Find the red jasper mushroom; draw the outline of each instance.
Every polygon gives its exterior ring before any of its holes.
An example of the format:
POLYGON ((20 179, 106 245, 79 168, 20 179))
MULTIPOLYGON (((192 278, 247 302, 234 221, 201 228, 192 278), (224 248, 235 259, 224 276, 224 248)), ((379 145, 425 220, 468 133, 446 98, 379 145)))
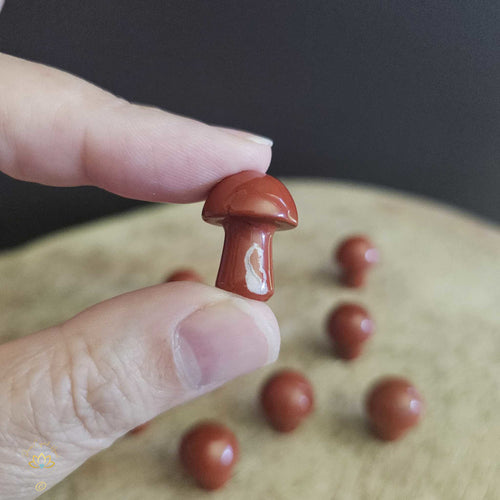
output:
POLYGON ((220 488, 230 479, 233 467, 239 458, 239 446, 236 438, 232 431, 225 426, 213 421, 207 421, 199 424, 190 429, 183 437, 180 444, 179 453, 181 462, 189 474, 193 476, 201 487, 211 490, 220 488))
POLYGON ((260 399, 263 410, 266 417, 270 424, 277 430, 281 432, 288 432, 292 431, 313 411, 314 401, 313 389, 311 384, 304 375, 296 371, 290 370, 282 370, 269 378, 261 390, 260 399))
POLYGON ((380 439, 387 440, 395 440, 403 436, 406 432, 417 424, 423 415, 424 407, 423 399, 415 387, 406 379, 399 377, 386 377, 377 382, 369 392, 365 402, 366 410, 373 431, 380 439))
POLYGON ((336 354, 341 358, 347 360, 351 360, 357 357, 361 354, 364 343, 370 338, 374 331, 374 324, 366 309, 357 304, 351 303, 344 303, 335 308, 329 316, 327 326, 327 332, 333 344, 336 354))
POLYGON ((202 277, 195 271, 191 269, 181 269, 174 272, 166 278, 165 282, 187 281, 203 283, 204 281, 202 277))
POLYGON ((149 421, 148 421, 137 426, 131 430, 129 432, 130 435, 134 435, 142 433, 144 431, 148 428, 149 428, 151 422, 149 421))
POLYGON ((353 287, 360 287, 364 285, 365 280, 368 269, 378 262, 379 258, 379 254, 377 249, 367 237, 363 236, 354 236, 346 239, 339 245, 336 251, 336 259, 342 270, 341 280, 346 286, 353 287))
POLYGON ((224 226, 225 240, 217 279, 216 286, 249 298, 264 301, 269 299, 274 291, 272 260, 272 238, 275 231, 291 229, 297 226, 298 220, 297 211, 293 198, 285 186, 279 181, 271 176, 254 171, 245 171, 225 178, 212 189, 205 203, 202 214, 204 220, 212 224, 224 226))

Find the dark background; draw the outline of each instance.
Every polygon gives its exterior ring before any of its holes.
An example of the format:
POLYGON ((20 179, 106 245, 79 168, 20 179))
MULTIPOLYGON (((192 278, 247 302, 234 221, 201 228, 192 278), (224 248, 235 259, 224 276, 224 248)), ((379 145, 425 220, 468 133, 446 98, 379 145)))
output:
MULTIPOLYGON (((275 142, 271 173, 278 176, 324 176, 384 185, 444 200, 494 220, 500 220, 500 4, 496 1, 413 1, 329 1, 107 0, 8 0, 0 17, 0 51, 52 65, 83 77, 130 100, 155 105, 209 122, 247 129, 273 138, 275 142)), ((0 247, 11 246, 53 229, 131 207, 137 203, 90 188, 57 189, 16 181, 0 176, 0 247)))

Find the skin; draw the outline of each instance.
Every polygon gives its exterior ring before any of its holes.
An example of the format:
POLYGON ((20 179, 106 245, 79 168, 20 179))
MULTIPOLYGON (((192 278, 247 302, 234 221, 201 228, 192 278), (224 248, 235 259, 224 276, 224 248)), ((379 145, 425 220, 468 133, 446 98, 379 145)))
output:
MULTIPOLYGON (((265 304, 237 297, 227 292, 198 283, 179 282, 163 284, 122 295, 92 307, 66 322, 0 346, 0 498, 26 499, 38 496, 33 486, 42 478, 51 487, 92 456, 132 429, 178 404, 198 396, 243 373, 275 360, 279 350, 279 330, 273 314, 265 304), (29 467, 23 452, 35 442, 49 442, 58 452, 52 456, 56 465, 42 472, 29 467), (178 335, 186 335, 191 351, 204 353, 202 370, 189 377, 175 351, 178 335), (233 330, 242 332, 233 347, 226 337, 216 338, 228 331, 220 326, 226 317, 230 318, 233 330), (250 351, 242 345, 243 340, 253 347, 250 351), (214 345, 205 346, 213 337, 214 345)), ((17 179, 57 186, 95 185, 123 196, 152 201, 187 203, 205 199, 211 187, 226 176, 249 169, 265 172, 271 162, 270 142, 246 132, 215 127, 153 108, 129 103, 69 74, 41 65, 0 54, 0 170, 17 179)))

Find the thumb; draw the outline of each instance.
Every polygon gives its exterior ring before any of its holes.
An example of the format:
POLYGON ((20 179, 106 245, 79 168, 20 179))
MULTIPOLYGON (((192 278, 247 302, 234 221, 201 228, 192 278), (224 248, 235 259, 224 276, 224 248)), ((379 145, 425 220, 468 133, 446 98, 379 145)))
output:
POLYGON ((109 446, 124 433, 171 407, 200 395, 235 377, 275 360, 279 350, 279 329, 272 311, 263 303, 244 299, 221 290, 196 283, 176 282, 144 289, 117 297, 92 307, 63 324, 0 346, 0 497, 21 499, 36 497, 34 486, 40 478, 40 470, 27 466, 32 457, 29 451, 34 442, 52 443, 57 452, 56 466, 43 471, 43 478, 50 488, 95 453, 109 446))

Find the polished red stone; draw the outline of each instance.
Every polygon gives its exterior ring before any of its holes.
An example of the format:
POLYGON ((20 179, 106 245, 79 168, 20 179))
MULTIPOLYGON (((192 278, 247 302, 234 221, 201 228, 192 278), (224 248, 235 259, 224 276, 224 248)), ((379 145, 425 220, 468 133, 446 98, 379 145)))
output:
POLYGON ((221 488, 231 477, 233 467, 239 458, 239 446, 236 438, 232 431, 225 426, 214 421, 205 421, 188 430, 181 440, 179 451, 180 461, 190 475, 194 477, 201 487, 210 490, 221 488))
POLYGON ((304 375, 296 371, 290 370, 282 370, 269 378, 261 390, 260 399, 262 408, 267 419, 272 426, 277 430, 281 432, 288 432, 292 431, 313 411, 314 403, 314 398, 313 389, 311 384, 304 375))
POLYGON ((191 269, 181 269, 174 272, 166 278, 165 282, 187 281, 203 283, 204 281, 202 277, 195 271, 191 269))
POLYGON ((131 430, 130 429, 129 434, 133 435, 142 433, 144 431, 150 426, 150 421, 148 421, 144 423, 137 426, 131 430))
POLYGON ((344 285, 351 287, 360 287, 364 285, 367 272, 372 266, 378 262, 379 258, 378 250, 368 238, 360 235, 347 238, 337 248, 335 258, 341 269, 341 280, 344 285))
POLYGON ((357 304, 351 303, 344 303, 335 308, 328 317, 327 326, 327 333, 332 342, 336 354, 341 358, 347 360, 351 360, 357 357, 361 354, 364 343, 371 337, 374 332, 374 324, 366 309, 357 304))
POLYGON ((367 414, 372 430, 380 439, 387 440, 395 440, 401 437, 419 422, 424 412, 424 403, 422 397, 414 386, 406 379, 399 377, 387 377, 380 380, 372 387, 367 396, 365 404, 367 414))
POLYGON ((207 222, 225 227, 225 240, 216 285, 218 287, 249 298, 263 301, 267 300, 273 295, 274 287, 272 261, 272 238, 275 231, 291 229, 297 226, 298 222, 297 210, 293 198, 285 186, 279 181, 271 176, 254 171, 244 171, 221 180, 211 191, 203 208, 202 217, 207 222))

